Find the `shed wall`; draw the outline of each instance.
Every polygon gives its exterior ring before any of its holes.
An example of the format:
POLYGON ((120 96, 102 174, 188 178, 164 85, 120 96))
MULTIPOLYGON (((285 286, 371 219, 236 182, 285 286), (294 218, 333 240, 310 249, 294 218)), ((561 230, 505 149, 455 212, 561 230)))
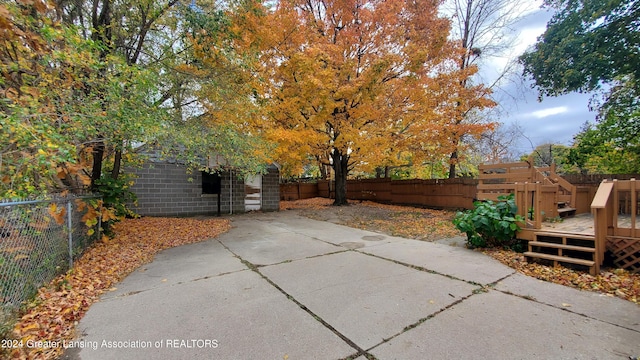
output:
MULTIPOLYGON (((202 178, 199 170, 188 174, 184 165, 167 163, 147 163, 141 168, 127 171, 136 177, 135 182, 131 189, 137 195, 137 204, 130 207, 138 214, 144 216, 178 216, 211 215, 217 214, 218 204, 218 196, 214 194, 202 194, 202 178)), ((244 183, 235 176, 230 177, 228 173, 221 173, 221 214, 229 213, 230 205, 229 199, 230 187, 234 187, 234 193, 239 191, 243 193, 234 197, 233 212, 244 212, 244 204, 242 200, 244 193, 244 183), (239 195, 240 201, 235 201, 239 195)))

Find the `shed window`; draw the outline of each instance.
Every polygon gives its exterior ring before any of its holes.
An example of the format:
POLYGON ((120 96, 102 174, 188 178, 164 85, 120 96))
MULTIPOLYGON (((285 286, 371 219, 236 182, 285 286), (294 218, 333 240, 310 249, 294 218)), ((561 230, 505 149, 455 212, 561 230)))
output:
POLYGON ((221 194, 221 178, 218 173, 210 173, 202 171, 202 194, 221 194))

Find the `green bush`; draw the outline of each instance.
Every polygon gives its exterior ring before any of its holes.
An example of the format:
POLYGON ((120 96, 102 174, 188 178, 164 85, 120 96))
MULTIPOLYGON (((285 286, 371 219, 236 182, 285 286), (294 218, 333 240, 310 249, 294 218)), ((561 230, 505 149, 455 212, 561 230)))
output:
POLYGON ((136 195, 130 190, 131 181, 125 177, 121 177, 116 180, 109 176, 104 176, 95 182, 97 190, 102 196, 103 202, 103 206, 111 211, 115 217, 111 217, 108 221, 103 221, 102 226, 105 233, 111 237, 111 229, 112 225, 121 219, 127 217, 127 218, 138 217, 127 205, 131 203, 135 203, 137 199, 136 195))
POLYGON ((462 232, 466 233, 467 237, 467 244, 469 248, 486 247, 502 247, 517 248, 519 243, 515 238, 515 234, 520 228, 517 223, 525 220, 522 216, 518 215, 513 193, 512 195, 499 197, 497 202, 489 201, 480 201, 474 202, 474 209, 463 212, 458 212, 453 220, 455 227, 462 232))

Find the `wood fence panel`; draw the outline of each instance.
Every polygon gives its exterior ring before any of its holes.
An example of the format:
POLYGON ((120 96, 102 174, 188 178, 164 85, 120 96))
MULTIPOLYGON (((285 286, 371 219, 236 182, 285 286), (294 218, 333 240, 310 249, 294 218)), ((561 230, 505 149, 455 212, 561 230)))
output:
POLYGON ((391 179, 364 179, 362 180, 347 180, 347 198, 354 200, 368 200, 380 202, 391 202, 391 179))
POLYGON ((319 189, 318 184, 314 183, 289 183, 287 184, 280 184, 280 199, 289 201, 317 197, 319 196, 319 189))
POLYGON ((458 208, 471 209, 476 195, 477 180, 471 179, 439 179, 435 180, 402 180, 391 182, 392 196, 391 202, 398 204, 417 205, 436 208, 458 208))
MULTIPOLYGON (((347 181, 347 198, 351 200, 367 200, 386 203, 422 206, 436 208, 465 209, 473 209, 473 202, 476 198, 476 188, 478 183, 476 179, 459 179, 407 180, 375 179, 351 180, 347 181)), ((334 198, 334 184, 322 179, 315 184, 303 183, 298 186, 294 184, 281 184, 281 200, 292 200, 308 198, 317 196, 327 198, 334 198)))
POLYGON ((325 180, 320 180, 317 182, 318 188, 318 196, 321 197, 328 198, 332 199, 335 198, 335 181, 325 180))

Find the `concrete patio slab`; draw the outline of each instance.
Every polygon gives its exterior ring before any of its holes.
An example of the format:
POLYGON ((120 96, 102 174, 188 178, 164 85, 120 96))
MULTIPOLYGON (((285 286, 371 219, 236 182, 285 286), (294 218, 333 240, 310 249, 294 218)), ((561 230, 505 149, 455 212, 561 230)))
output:
POLYGON ((480 284, 489 284, 497 281, 515 272, 514 270, 483 254, 464 248, 432 243, 416 240, 405 239, 399 242, 358 250, 366 253, 412 265, 418 266, 441 274, 445 274, 463 280, 480 284))
POLYGON ((311 238, 338 245, 346 243, 360 243, 364 247, 377 246, 402 240, 401 238, 394 237, 374 232, 352 228, 337 224, 305 218, 291 213, 283 213, 286 214, 277 220, 277 225, 296 233, 305 235, 311 238))
POLYGON ((117 290, 104 295, 99 302, 93 305, 78 325, 76 344, 84 344, 85 348, 67 348, 62 359, 359 359, 374 357, 378 359, 623 359, 640 356, 640 306, 619 299, 579 291, 526 277, 482 254, 458 247, 397 238, 303 218, 291 213, 237 215, 232 217, 233 229, 214 240, 167 250, 115 286, 117 290))
POLYGON ((117 290, 104 294, 103 299, 121 296, 128 293, 146 291, 154 288, 170 286, 175 284, 242 270, 246 269, 239 259, 229 252, 216 239, 204 242, 192 244, 164 250, 156 255, 153 262, 144 265, 128 276, 127 280, 115 285, 117 290))
POLYGON ((80 341, 86 344, 98 344, 97 349, 85 348, 78 352, 68 350, 66 356, 78 356, 85 359, 264 359, 343 358, 357 353, 354 349, 267 283, 257 273, 248 270, 240 272, 154 289, 144 293, 115 298, 94 304, 79 326, 80 341), (149 345, 142 349, 129 347, 135 342, 149 345), (102 346, 106 342, 114 347, 102 346))
POLYGON ((413 324, 472 294, 477 287, 467 283, 442 276, 424 272, 381 259, 351 251, 260 268, 262 273, 286 292, 363 349, 367 349, 403 331, 405 327, 413 324))
POLYGON ((627 359, 631 356, 636 356, 640 348, 640 335, 636 332, 522 298, 493 291, 475 295, 428 320, 418 326, 375 348, 371 352, 378 360, 397 359, 581 359, 627 359))
POLYGON ((273 235, 285 233, 289 233, 290 231, 282 226, 278 226, 273 220, 269 220, 269 218, 256 217, 256 214, 251 217, 234 216, 232 223, 232 231, 236 231, 234 236, 238 238, 273 235))
POLYGON ((596 292, 582 291, 557 284, 547 282, 526 276, 522 274, 515 274, 497 283, 494 289, 532 299, 538 302, 550 305, 564 310, 623 327, 640 331, 640 306, 619 298, 612 297, 596 292))
POLYGON ((276 234, 268 234, 237 237, 238 234, 244 234, 240 229, 234 229, 220 237, 219 240, 235 254, 255 265, 267 265, 331 253, 345 250, 344 248, 316 240, 302 234, 287 232, 276 234))

